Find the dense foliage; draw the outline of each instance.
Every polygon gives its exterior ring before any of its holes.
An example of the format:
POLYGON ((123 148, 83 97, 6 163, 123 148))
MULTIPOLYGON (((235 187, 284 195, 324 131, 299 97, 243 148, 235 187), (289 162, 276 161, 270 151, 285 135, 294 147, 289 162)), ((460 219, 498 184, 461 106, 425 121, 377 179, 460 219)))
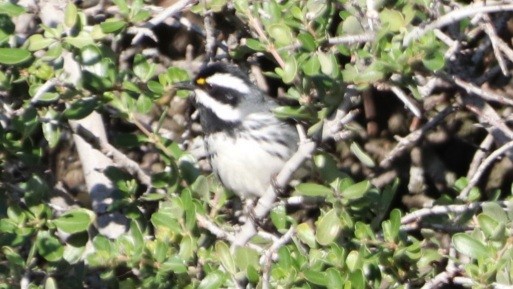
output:
POLYGON ((1 2, 0 12, 0 288, 419 288, 438 288, 458 285, 479 288, 509 288, 513 287, 512 244, 513 207, 509 204, 513 171, 513 147, 511 82, 513 22, 512 3, 488 1, 473 4, 450 1, 318 1, 314 0, 252 1, 247 0, 175 1, 112 0, 99 2, 37 1, 1 2), (223 188, 211 174, 202 148, 200 127, 187 93, 174 89, 173 84, 190 78, 203 63, 227 60, 250 72, 253 80, 284 104, 274 113, 302 125, 306 138, 315 141, 312 175, 284 189, 263 218, 254 219, 259 231, 243 247, 239 245, 246 210, 238 198, 223 188))

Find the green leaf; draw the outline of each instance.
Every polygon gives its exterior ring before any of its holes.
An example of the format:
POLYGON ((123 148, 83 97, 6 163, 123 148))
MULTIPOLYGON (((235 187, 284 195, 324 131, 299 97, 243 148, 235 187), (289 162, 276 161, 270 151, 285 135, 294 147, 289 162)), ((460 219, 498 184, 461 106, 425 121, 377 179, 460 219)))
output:
POLYGON ((163 94, 165 90, 163 85, 156 81, 150 80, 149 82, 148 80, 147 86, 150 91, 156 94, 161 95, 163 94))
POLYGON ((340 271, 332 267, 326 270, 326 284, 327 288, 334 289, 339 288, 343 288, 344 281, 341 275, 340 271))
POLYGON ((317 52, 318 59, 320 63, 321 69, 322 72, 327 75, 331 75, 335 69, 329 55, 323 52, 317 52))
POLYGON ((344 20, 342 24, 341 31, 339 31, 339 35, 354 35, 359 34, 364 32, 364 29, 361 24, 359 19, 355 16, 351 15, 344 20))
POLYGON ((295 18, 301 21, 304 20, 304 16, 302 10, 297 6, 292 6, 289 11, 290 11, 291 15, 295 18))
POLYGON ((188 272, 187 271, 187 267, 185 263, 180 259, 177 257, 171 257, 173 258, 167 260, 163 263, 161 265, 159 268, 159 271, 166 272, 172 272, 176 274, 180 274, 188 272))
POLYGON ((439 50, 432 52, 422 59, 422 61, 423 65, 428 69, 434 72, 436 72, 442 69, 445 65, 445 57, 443 52, 439 50))
POLYGON ((309 196, 313 197, 320 196, 325 196, 332 195, 333 193, 332 189, 328 187, 319 184, 313 183, 302 183, 295 187, 295 191, 299 194, 305 196, 309 196))
POLYGON ((318 220, 317 224, 316 239, 318 243, 324 246, 330 245, 337 237, 340 231, 341 227, 341 223, 338 217, 336 209, 332 209, 328 212, 318 220))
POLYGON ((50 262, 55 262, 61 260, 63 256, 64 248, 57 238, 53 237, 48 231, 41 231, 38 235, 36 243, 37 250, 40 255, 45 259, 50 262))
POLYGON ((369 180, 365 180, 358 183, 352 185, 342 191, 341 193, 344 198, 350 200, 357 199, 362 197, 367 193, 371 186, 371 184, 369 180))
POLYGON ((129 13, 130 9, 126 0, 113 0, 113 2, 119 9, 121 14, 125 14, 125 15, 129 13))
POLYGON ((37 103, 51 103, 56 101, 60 98, 60 94, 58 93, 51 92, 47 92, 43 94, 37 99, 37 103))
POLYGON ((141 94, 138 98, 136 102, 137 113, 138 112, 142 114, 148 114, 153 106, 153 101, 147 96, 143 94, 141 94))
POLYGON ((77 48, 81 49, 86 46, 90 45, 94 45, 94 41, 90 33, 89 33, 82 31, 77 36, 73 37, 67 37, 65 38, 65 42, 77 48))
POLYGON ((304 120, 310 119, 312 116, 310 112, 304 107, 302 106, 298 107, 284 106, 280 106, 273 109, 273 113, 279 118, 285 119, 287 118, 291 118, 299 120, 303 119, 304 120))
POLYGON ((64 14, 64 25, 69 28, 73 27, 76 23, 78 17, 78 13, 77 8, 73 3, 68 3, 65 9, 64 14))
POLYGON ((131 258, 139 258, 142 254, 145 247, 144 238, 143 233, 137 221, 132 220, 130 224, 130 235, 131 235, 134 247, 134 253, 131 258))
POLYGON ((361 267, 361 257, 359 252, 354 250, 348 253, 346 260, 346 264, 348 268, 351 272, 353 272, 361 267))
POLYGON ((510 220, 509 219, 504 209, 498 203, 494 202, 487 202, 482 205, 483 213, 489 216, 495 220, 499 222, 506 223, 510 220))
POLYGON ((214 289, 221 288, 227 277, 226 274, 218 270, 216 270, 211 272, 202 280, 197 288, 200 289, 214 289))
POLYGON ((173 231, 179 229, 179 225, 175 217, 174 213, 167 210, 158 210, 160 211, 154 213, 151 218, 151 221, 154 226, 158 228, 158 227, 162 227, 173 230, 173 231))
POLYGON ((186 260, 188 260, 194 256, 194 253, 196 249, 196 244, 195 246, 194 239, 190 236, 184 236, 181 241, 180 244, 180 249, 178 255, 181 259, 186 260))
POLYGON ((32 54, 27 50, 26 49, 14 48, 0 48, 0 64, 13 65, 20 64, 25 62, 32 58, 32 54))
POLYGON ((49 277, 45 280, 44 289, 58 289, 57 283, 55 279, 53 277, 49 277))
POLYGON ((6 14, 11 17, 15 17, 20 15, 26 12, 25 8, 22 8, 24 7, 12 3, 8 1, 3 1, 5 2, 0 3, 0 14, 6 14))
POLYGON ((56 146, 59 142, 61 135, 61 130, 59 126, 54 123, 56 119, 58 116, 56 111, 52 109, 50 109, 45 113, 45 118, 49 119, 50 121, 42 123, 42 127, 43 135, 47 141, 50 148, 55 148, 56 146))
POLYGON ((156 65, 152 63, 152 64, 148 63, 148 61, 141 55, 139 54, 135 56, 134 61, 134 66, 133 70, 135 75, 140 78, 143 82, 146 82, 154 76, 156 68, 156 65))
POLYGON ((93 112, 97 105, 97 100, 94 98, 87 98, 83 99, 80 99, 72 103, 64 112, 64 116, 68 118, 69 119, 81 119, 87 116, 91 113, 93 112))
POLYGON ((295 78, 296 77, 298 68, 297 63, 294 57, 289 57, 289 58, 285 60, 285 67, 283 68, 283 72, 281 76, 284 83, 291 83, 295 78))
POLYGON ((94 217, 94 213, 86 209, 79 208, 81 209, 74 209, 69 211, 65 213, 57 219, 53 221, 57 228, 61 230, 66 233, 72 234, 84 231, 86 231, 92 223, 94 217))
POLYGON ((297 36, 301 44, 301 47, 308 51, 312 52, 316 50, 317 49, 317 45, 313 36, 309 33, 302 33, 297 36))
POLYGON ((396 32, 400 31, 401 28, 405 27, 407 23, 406 22, 402 14, 399 12, 395 10, 387 9, 383 9, 379 15, 380 21, 381 19, 382 24, 387 31, 396 32))
POLYGON ((351 288, 358 289, 362 289, 366 288, 365 285, 365 279, 362 269, 357 269, 357 270, 351 273, 349 277, 349 280, 351 284, 351 288))
POLYGON ((146 20, 152 16, 152 13, 148 11, 144 10, 142 10, 138 12, 130 19, 132 23, 138 23, 142 22, 146 20))
POLYGON ((383 233, 384 237, 387 242, 393 242, 397 240, 398 240, 399 231, 401 222, 401 214, 399 210, 397 209, 393 209, 390 215, 390 220, 388 221, 383 222, 382 226, 383 228, 383 233))
POLYGON ((266 51, 266 45, 256 39, 249 38, 247 39, 246 40, 246 46, 255 51, 260 51, 258 52, 266 51))
POLYGON ((306 223, 301 223, 296 227, 297 236, 302 242, 306 244, 311 248, 316 248, 317 246, 315 239, 315 237, 314 230, 306 223))
POLYGON ((354 142, 350 145, 350 149, 353 154, 366 166, 371 168, 376 166, 376 165, 373 159, 361 149, 361 147, 355 142, 354 142))
POLYGON ((480 214, 477 218, 479 226, 485 235, 485 237, 491 239, 495 239, 496 236, 503 231, 504 227, 504 223, 501 223, 489 216, 484 214, 480 214))
POLYGON ((235 263, 238 268, 243 271, 247 270, 250 267, 258 268, 259 266, 259 254, 253 249, 245 247, 237 247, 235 251, 235 263))
POLYGON ((489 252, 485 245, 471 236, 465 233, 458 233, 453 236, 452 241, 454 246, 456 250, 463 254, 475 259, 482 258, 489 256, 489 252))
POLYGON ((234 260, 229 247, 226 243, 222 241, 218 241, 215 245, 215 251, 218 258, 223 266, 227 271, 227 272, 231 274, 235 274, 236 272, 236 268, 234 260))
POLYGON ((274 23, 276 24, 271 24, 267 29, 267 30, 269 34, 273 39, 275 43, 279 46, 286 46, 291 44, 295 40, 294 39, 291 28, 285 24, 283 23, 274 23))
POLYGON ((105 21, 99 24, 102 30, 102 32, 107 34, 109 33, 113 33, 121 31, 126 25, 127 24, 125 21, 114 18, 110 18, 105 21))
POLYGON ((326 286, 327 282, 326 275, 324 272, 315 271, 310 269, 308 269, 304 271, 304 275, 306 279, 307 280, 312 283, 316 285, 322 286, 326 286))
POLYGON ((30 36, 27 41, 28 43, 28 47, 27 47, 29 51, 35 51, 47 48, 47 47, 56 42, 56 40, 51 38, 45 38, 40 34, 35 34, 31 36, 30 36))
POLYGON ((304 73, 308 76, 313 76, 318 75, 320 70, 321 66, 320 62, 317 56, 315 54, 311 56, 301 67, 304 73))
POLYGON ((271 210, 270 217, 272 222, 276 229, 280 231, 282 230, 286 230, 287 222, 287 215, 285 207, 281 205, 275 207, 271 210))

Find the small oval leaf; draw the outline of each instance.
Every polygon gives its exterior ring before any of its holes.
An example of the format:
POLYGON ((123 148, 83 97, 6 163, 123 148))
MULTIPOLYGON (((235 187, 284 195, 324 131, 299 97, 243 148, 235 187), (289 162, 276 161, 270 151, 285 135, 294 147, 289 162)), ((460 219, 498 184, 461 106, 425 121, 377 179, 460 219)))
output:
POLYGON ((67 212, 61 216, 57 219, 53 221, 57 228, 67 233, 72 234, 79 232, 86 231, 92 223, 93 219, 94 213, 88 210, 84 209, 74 209, 76 210, 71 210, 67 212))
POLYGON ((456 250, 463 254, 475 259, 488 256, 489 253, 485 245, 471 236, 467 234, 463 233, 458 233, 453 236, 452 241, 454 246, 456 250))
POLYGON ((337 215, 337 211, 335 209, 331 209, 328 213, 321 217, 317 223, 316 239, 318 243, 324 246, 331 244, 339 234, 341 227, 341 223, 337 215))
POLYGON ((14 48, 0 48, 0 64, 13 65, 20 64, 27 61, 32 57, 31 53, 27 50, 26 49, 14 48))

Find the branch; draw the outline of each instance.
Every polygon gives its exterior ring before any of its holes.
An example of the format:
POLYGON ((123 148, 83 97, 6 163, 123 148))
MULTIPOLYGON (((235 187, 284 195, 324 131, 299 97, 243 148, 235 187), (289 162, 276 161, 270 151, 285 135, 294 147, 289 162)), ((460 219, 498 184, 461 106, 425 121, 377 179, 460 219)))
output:
POLYGON ((475 187, 479 180, 486 170, 497 158, 506 153, 513 148, 513 141, 510 141, 499 148, 489 155, 481 164, 477 169, 465 188, 459 193, 458 199, 464 200, 467 198, 470 191, 473 187, 475 187))
POLYGON ((349 35, 334 37, 328 39, 327 43, 330 45, 350 44, 361 43, 370 42, 374 40, 376 36, 374 32, 365 32, 361 34, 351 35, 349 35))
MULTIPOLYGON (((444 214, 455 213, 459 214, 474 210, 482 207, 483 205, 492 202, 474 202, 474 203, 459 205, 460 204, 452 205, 442 205, 434 206, 430 208, 423 208, 405 215, 401 220, 401 224, 404 225, 413 222, 415 222, 427 216, 444 214)), ((493 202, 505 207, 512 204, 508 201, 502 201, 500 202, 493 202)))
POLYGON ((148 191, 152 186, 151 177, 147 174, 140 168, 139 164, 132 160, 105 140, 98 137, 91 132, 91 131, 79 124, 74 131, 84 139, 96 149, 100 151, 106 156, 112 159, 114 163, 124 168, 131 174, 135 176, 140 182, 148 187, 148 191))
MULTIPOLYGON (((235 243, 235 237, 232 233, 227 232, 219 227, 213 222, 206 217, 197 213, 196 216, 198 226, 207 230, 212 234, 217 237, 217 238, 226 240, 231 243, 235 243)), ((256 251, 261 254, 264 252, 264 249, 259 246, 250 243, 248 246, 256 251)))
MULTIPOLYGON (((491 106, 482 99, 471 94, 461 97, 462 103, 466 108, 478 116, 479 121, 490 134, 492 134, 496 142, 500 145, 502 145, 512 140, 513 140, 513 132, 505 123, 505 122, 491 106)), ((513 160, 513 155, 509 157, 513 160)))
POLYGON ((295 232, 295 228, 291 227, 283 236, 273 243, 269 249, 265 252, 263 265, 262 276, 263 281, 262 288, 267 289, 271 288, 270 285, 270 274, 273 256, 277 251, 291 240, 295 232))
POLYGON ((259 220, 265 217, 271 209, 277 196, 275 191, 285 187, 292 178, 294 173, 303 163, 306 159, 310 158, 316 147, 316 144, 310 140, 306 139, 299 144, 298 150, 285 164, 281 171, 274 179, 274 183, 269 186, 263 196, 259 199, 257 204, 250 215, 252 216, 242 227, 240 232, 235 237, 232 248, 245 245, 257 232, 255 222, 255 220, 259 220))
POLYGON ((471 93, 475 94, 479 96, 485 100, 495 102, 502 104, 513 106, 513 99, 508 98, 489 90, 481 88, 458 77, 454 76, 450 81, 454 83, 460 87, 466 90, 467 93, 471 93))
MULTIPOLYGON (((138 27, 138 31, 132 40, 132 44, 138 43, 143 36, 151 29, 164 21, 169 17, 173 16, 184 10, 189 6, 195 4, 198 0, 179 0, 151 19, 142 26, 138 27)), ((150 36, 153 33, 151 32, 150 36)))
POLYGON ((413 41, 417 40, 427 33, 436 29, 456 22, 468 17, 481 13, 491 13, 498 12, 509 11, 513 10, 513 4, 502 4, 495 2, 486 1, 470 5, 464 7, 460 9, 452 11, 444 15, 432 22, 428 24, 421 28, 420 27, 416 27, 405 36, 403 40, 403 46, 407 46, 413 41))
POLYGON ((399 156, 405 151, 411 147, 429 130, 433 128, 441 121, 451 113, 456 110, 456 106, 449 106, 440 112, 419 129, 411 133, 407 136, 399 141, 399 142, 389 154, 386 158, 381 161, 380 166, 385 168, 390 166, 395 158, 399 156))

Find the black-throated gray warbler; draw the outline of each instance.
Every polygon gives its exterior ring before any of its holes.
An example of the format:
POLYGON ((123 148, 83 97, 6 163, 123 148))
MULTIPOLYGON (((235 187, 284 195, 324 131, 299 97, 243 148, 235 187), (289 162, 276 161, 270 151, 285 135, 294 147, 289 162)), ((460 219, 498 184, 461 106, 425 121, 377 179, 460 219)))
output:
POLYGON ((273 177, 279 173, 285 163, 297 150, 299 138, 296 129, 291 125, 275 116, 272 111, 277 106, 276 102, 250 81, 247 75, 235 66, 219 62, 207 66, 201 70, 189 85, 178 84, 177 88, 193 90, 195 94, 194 98, 199 114, 201 124, 205 134, 205 143, 213 170, 224 186, 243 198, 252 198, 261 196, 271 183, 273 177))

